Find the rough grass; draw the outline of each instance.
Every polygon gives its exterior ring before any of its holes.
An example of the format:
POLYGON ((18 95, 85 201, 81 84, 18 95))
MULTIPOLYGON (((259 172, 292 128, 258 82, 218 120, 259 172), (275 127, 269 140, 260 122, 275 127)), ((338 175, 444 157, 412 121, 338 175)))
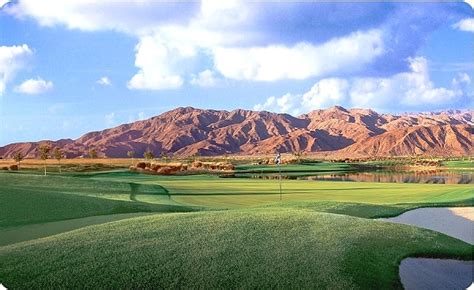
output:
POLYGON ((245 210, 159 215, 136 218, 89 227, 43 239, 7 246, 0 248, 0 277, 8 288, 96 288, 101 287, 118 288, 309 288, 344 289, 351 288, 368 289, 402 288, 398 277, 398 263, 406 256, 418 255, 436 257, 472 258, 472 247, 460 241, 438 233, 409 226, 388 223, 340 215, 316 212, 302 208, 298 209, 278 208, 268 209, 257 208, 245 210))

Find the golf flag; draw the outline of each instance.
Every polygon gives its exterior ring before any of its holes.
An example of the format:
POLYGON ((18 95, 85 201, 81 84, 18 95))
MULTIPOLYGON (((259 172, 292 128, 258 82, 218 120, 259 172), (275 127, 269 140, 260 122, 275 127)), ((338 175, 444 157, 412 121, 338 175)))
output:
POLYGON ((276 165, 280 165, 281 163, 281 154, 279 153, 278 152, 275 158, 275 163, 276 165))

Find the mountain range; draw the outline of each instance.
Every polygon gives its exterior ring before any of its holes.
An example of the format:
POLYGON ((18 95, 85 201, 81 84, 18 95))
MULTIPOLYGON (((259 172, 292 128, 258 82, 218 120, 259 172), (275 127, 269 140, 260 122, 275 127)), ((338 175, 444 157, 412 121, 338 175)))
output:
POLYGON ((68 158, 86 156, 91 149, 95 149, 99 156, 114 157, 126 157, 128 151, 134 150, 136 157, 142 157, 145 150, 150 149, 157 156, 165 154, 176 156, 189 156, 193 155, 210 156, 229 154, 241 154, 245 155, 296 152, 314 153, 321 152, 330 155, 348 157, 428 155, 445 156, 464 156, 473 154, 472 138, 473 134, 472 111, 451 110, 433 113, 401 114, 403 115, 381 114, 369 109, 346 109, 338 105, 324 110, 316 110, 296 117, 286 114, 238 109, 231 111, 198 109, 190 107, 178 108, 154 117, 104 130, 88 133, 75 140, 69 139, 15 143, 0 147, 0 157, 9 158, 18 151, 31 158, 36 157, 38 145, 45 143, 52 147, 61 147, 68 158))

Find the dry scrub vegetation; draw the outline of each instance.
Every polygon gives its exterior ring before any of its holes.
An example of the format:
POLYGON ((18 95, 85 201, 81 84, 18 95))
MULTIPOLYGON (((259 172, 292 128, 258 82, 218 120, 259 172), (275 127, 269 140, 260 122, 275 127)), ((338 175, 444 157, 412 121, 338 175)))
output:
POLYGON ((182 162, 170 162, 166 163, 146 162, 139 162, 135 165, 130 166, 130 170, 135 171, 153 174, 167 175, 182 174, 196 173, 213 172, 231 172, 235 170, 235 166, 228 162, 207 162, 195 161, 190 163, 182 162))

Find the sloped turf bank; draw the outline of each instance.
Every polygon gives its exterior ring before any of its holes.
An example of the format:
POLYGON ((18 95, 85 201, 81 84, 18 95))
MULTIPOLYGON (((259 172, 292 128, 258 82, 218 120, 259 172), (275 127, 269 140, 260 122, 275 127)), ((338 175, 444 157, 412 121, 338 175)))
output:
POLYGON ((94 197, 84 196, 59 192, 55 192, 53 187, 50 192, 48 189, 34 188, 10 187, 1 185, 0 190, 0 229, 23 225, 65 220, 91 216, 141 212, 184 212, 196 210, 196 208, 181 206, 161 204, 153 204, 131 201, 112 200, 94 197))
POLYGON ((227 288, 232 287, 257 288, 327 288, 331 289, 362 288, 402 288, 398 276, 398 264, 406 256, 444 257, 472 259, 472 247, 466 243, 435 232, 404 225, 394 224, 342 215, 316 212, 302 208, 297 209, 291 208, 260 208, 227 211, 171 214, 135 218, 89 227, 43 239, 7 246, 0 248, 0 275, 3 284, 10 288, 157 288, 161 287, 206 288, 227 288))
POLYGON ((470 207, 474 206, 474 198, 468 198, 468 199, 456 201, 450 201, 435 203, 412 203, 390 204, 375 204, 365 203, 345 202, 323 201, 290 201, 276 202, 265 205, 254 206, 254 208, 277 208, 300 209, 322 212, 346 215, 356 217, 367 218, 372 219, 393 217, 398 216, 408 211, 420 208, 451 207, 470 207))

